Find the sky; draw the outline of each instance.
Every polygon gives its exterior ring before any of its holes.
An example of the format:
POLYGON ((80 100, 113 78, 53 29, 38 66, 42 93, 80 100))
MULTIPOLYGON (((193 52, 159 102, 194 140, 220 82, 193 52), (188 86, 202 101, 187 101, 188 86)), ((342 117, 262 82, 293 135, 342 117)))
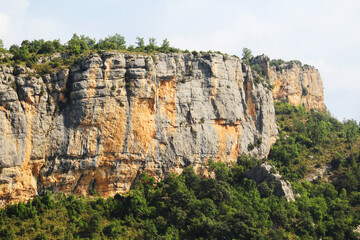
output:
POLYGON ((324 83, 325 103, 332 115, 340 120, 353 119, 360 122, 360 0, 354 0, 199 0, 99 0, 49 0, 45 1, 35 0, 0 0, 0 37, 7 48, 14 44, 20 45, 23 40, 43 39, 47 40, 60 39, 62 43, 66 42, 76 33, 99 39, 118 33, 124 36, 128 45, 135 44, 136 37, 156 38, 159 45, 166 37, 172 46, 182 49, 204 51, 211 50, 241 56, 243 47, 251 49, 254 55, 265 54, 272 59, 299 60, 303 63, 315 66, 319 70, 324 83))

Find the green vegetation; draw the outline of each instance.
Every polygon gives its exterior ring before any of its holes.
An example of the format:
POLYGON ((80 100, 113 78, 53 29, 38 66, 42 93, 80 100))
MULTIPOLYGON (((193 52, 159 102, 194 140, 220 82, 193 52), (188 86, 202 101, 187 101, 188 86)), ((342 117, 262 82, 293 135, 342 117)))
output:
MULTIPOLYGON (((49 192, 25 203, 10 205, 0 211, 0 239, 7 239, 321 239, 357 239, 358 234, 353 231, 360 223, 360 128, 357 122, 352 120, 341 122, 327 114, 314 111, 306 111, 304 107, 295 107, 285 102, 275 103, 279 134, 279 138, 266 160, 260 160, 243 155, 238 158, 236 163, 228 165, 211 161, 204 166, 212 177, 201 177, 195 173, 193 167, 186 167, 181 175, 171 175, 158 182, 144 173, 137 179, 128 193, 104 199, 96 196, 96 191, 92 191, 93 197, 54 195, 49 192), (274 165, 284 178, 291 181, 296 198, 296 202, 287 202, 285 198, 274 196, 274 184, 270 182, 257 183, 244 177, 245 171, 263 162, 267 161, 274 165), (325 169, 325 174, 309 182, 307 177, 320 169, 325 169)), ((118 34, 97 41, 88 37, 75 35, 63 46, 59 40, 49 41, 39 40, 25 41, 19 46, 13 45, 8 52, 3 47, 0 41, 0 50, 12 54, 12 58, 5 57, 0 60, 12 65, 25 64, 36 69, 39 74, 51 73, 55 69, 71 65, 90 53, 111 50, 151 54, 157 52, 175 52, 180 50, 171 47, 166 38, 159 48, 154 38, 149 38, 149 44, 145 45, 144 38, 137 37, 136 46, 126 47, 124 37, 118 34), (55 53, 66 53, 68 57, 55 57, 48 61, 45 57, 50 57, 55 53)), ((243 50, 243 61, 249 63, 253 71, 257 83, 267 81, 267 77, 260 65, 255 61, 249 48, 243 50)), ((247 147, 249 151, 262 145, 262 138, 258 138, 247 147)), ((273 60, 269 63, 280 69, 285 62, 281 60, 273 60)), ((16 90, 17 86, 14 80, 10 85, 16 90)), ((188 76, 194 76, 193 70, 189 69, 188 76)), ((60 111, 61 106, 56 105, 56 112, 60 111)), ((193 55, 205 54, 192 51, 193 55)), ((117 86, 112 86, 110 90, 115 91, 117 86)), ((205 120, 201 118, 199 123, 203 124, 205 120)), ((303 87, 303 95, 308 94, 303 87)), ((302 64, 293 61, 289 64, 302 64)), ((186 82, 185 76, 180 82, 186 82)), ((41 94, 45 91, 42 85, 41 94)))
POLYGON ((246 64, 250 64, 250 61, 253 57, 254 59, 254 57, 251 50, 247 48, 243 48, 242 53, 242 59, 246 64))
POLYGON ((0 38, 0 53, 3 53, 7 51, 4 49, 4 47, 3 42, 0 38))
POLYGON ((308 92, 307 88, 303 86, 302 87, 302 96, 307 96, 308 92))
POLYGON ((284 197, 280 198, 273 195, 273 185, 264 183, 258 185, 244 177, 244 171, 259 163, 258 159, 251 159, 245 156, 240 156, 237 163, 228 168, 225 164, 210 162, 207 166, 208 171, 215 174, 215 178, 200 178, 191 167, 187 167, 180 176, 171 175, 159 183, 155 183, 154 179, 144 174, 138 179, 129 193, 105 199, 99 197, 93 198, 46 194, 31 201, 8 206, 0 212, 0 236, 5 239, 73 239, 77 238, 88 239, 248 239, 356 239, 356 234, 352 231, 359 222, 359 211, 354 211, 353 202, 357 203, 359 194, 348 196, 345 190, 339 191, 330 183, 316 184, 305 182, 293 185, 295 192, 300 194, 295 202, 287 202, 284 197))
MULTIPOLYGON (((216 163, 210 160, 208 164, 204 166, 213 177, 201 177, 195 173, 192 167, 186 167, 181 175, 170 175, 158 183, 146 174, 142 174, 135 182, 132 189, 128 193, 104 199, 100 197, 91 198, 71 196, 46 194, 27 202, 8 206, 0 211, 0 237, 7 239, 182 239, 341 239, 356 239, 360 236, 353 231, 360 223, 360 137, 359 126, 353 119, 341 123, 329 115, 312 111, 308 112, 302 107, 295 107, 284 102, 275 105, 281 137, 273 147, 268 159, 264 160, 274 164, 283 176, 292 181, 296 202, 287 202, 285 198, 274 196, 274 184, 270 182, 263 182, 257 185, 254 181, 245 178, 245 171, 263 162, 242 154, 236 162, 228 166, 223 163, 216 163), (304 176, 316 168, 320 168, 326 164, 330 165, 333 173, 329 179, 316 179, 312 182, 305 181, 304 176)), ((254 141, 253 147, 259 146, 263 140, 259 138, 254 141)))
POLYGON ((280 59, 272 59, 270 62, 270 66, 275 66, 277 71, 281 70, 280 69, 280 66, 284 64, 286 64, 286 62, 284 60, 280 59))
POLYGON ((254 57, 251 50, 247 48, 243 48, 242 54, 242 58, 243 62, 251 67, 253 78, 254 76, 254 81, 255 85, 262 84, 269 90, 273 90, 273 85, 270 84, 269 76, 268 75, 267 70, 259 65, 259 63, 258 59, 261 58, 265 58, 268 62, 269 60, 270 59, 266 56, 260 56, 254 57))
POLYGON ((5 55, 0 59, 0 63, 12 64, 15 68, 18 65, 25 65, 30 68, 34 68, 40 74, 45 74, 53 72, 56 69, 70 67, 86 56, 90 54, 113 50, 129 53, 143 53, 147 54, 162 53, 171 53, 182 52, 178 48, 171 47, 168 39, 164 39, 162 45, 158 46, 155 38, 149 38, 149 45, 145 45, 143 38, 137 37, 137 47, 132 46, 126 47, 125 37, 119 34, 116 34, 97 41, 87 36, 74 34, 70 40, 64 44, 60 44, 60 40, 44 41, 43 39, 30 41, 25 39, 20 46, 16 45, 11 46, 8 51, 4 49, 2 40, 0 40, 0 53, 6 53, 11 55, 5 55), (57 56, 53 54, 58 53, 57 56))
POLYGON ((346 157, 351 155, 358 154, 360 145, 359 132, 359 127, 355 120, 349 120, 343 123, 340 122, 328 114, 311 111, 311 112, 306 111, 304 107, 295 107, 285 102, 275 104, 278 123, 280 130, 279 139, 273 147, 268 158, 280 171, 283 176, 288 177, 291 181, 296 181, 301 179, 305 176, 306 172, 314 172, 316 168, 324 167, 332 162, 334 158, 341 158, 344 162, 346 157))
MULTIPOLYGON (((98 41, 88 36, 73 34, 72 38, 64 44, 61 44, 60 40, 46 41, 42 39, 38 40, 24 40, 20 46, 14 44, 7 50, 3 48, 2 40, 0 38, 0 53, 6 53, 1 55, 0 62, 1 63, 13 66, 14 70, 14 75, 18 75, 17 68, 18 65, 24 65, 30 68, 35 69, 37 74, 41 75, 46 74, 50 74, 60 69, 68 68, 79 62, 87 56, 97 53, 100 54, 105 51, 118 51, 124 53, 146 54, 152 57, 156 61, 155 53, 186 53, 190 54, 189 50, 181 50, 177 48, 171 47, 170 43, 167 38, 163 40, 161 46, 157 46, 157 42, 155 38, 149 38, 147 46, 143 37, 136 37, 136 46, 131 45, 126 46, 125 37, 119 34, 112 35, 98 41)), ((258 57, 254 57, 250 49, 244 48, 242 52, 242 60, 251 67, 255 84, 263 84, 268 90, 272 90, 273 86, 269 82, 268 74, 264 68, 260 66, 257 60, 258 57)), ((206 56, 214 53, 223 55, 224 62, 228 59, 228 55, 217 51, 210 50, 206 52, 202 51, 192 51, 191 54, 195 56, 206 56)), ((281 60, 276 60, 277 70, 283 61, 281 60)), ((298 62, 294 61, 289 61, 287 66, 289 67, 298 62)), ((195 76, 190 68, 188 76, 195 76)), ((274 64, 274 60, 271 60, 270 65, 274 64)))
POLYGON ((205 123, 205 119, 206 118, 202 117, 199 122, 199 124, 204 124, 205 123))
POLYGON ((56 53, 67 53, 70 55, 77 55, 86 53, 97 52, 112 50, 124 50, 124 51, 152 53, 153 52, 177 52, 180 50, 170 47, 169 40, 164 39, 162 46, 157 47, 155 38, 149 38, 149 44, 145 46, 143 38, 137 38, 137 47, 130 46, 128 49, 126 45, 125 37, 119 34, 107 37, 98 41, 87 36, 74 34, 73 36, 66 44, 62 45, 59 40, 50 41, 38 40, 34 40, 32 41, 26 40, 22 42, 20 47, 16 45, 12 45, 8 51, 13 55, 13 60, 18 63, 20 62, 24 62, 28 64, 35 64, 42 55, 50 55, 56 53))
POLYGON ((292 60, 287 62, 281 59, 274 59, 270 60, 270 66, 274 66, 276 67, 276 71, 280 71, 282 69, 289 69, 293 67, 293 65, 296 65, 302 68, 309 68, 312 66, 305 64, 303 65, 300 61, 296 60, 292 60))

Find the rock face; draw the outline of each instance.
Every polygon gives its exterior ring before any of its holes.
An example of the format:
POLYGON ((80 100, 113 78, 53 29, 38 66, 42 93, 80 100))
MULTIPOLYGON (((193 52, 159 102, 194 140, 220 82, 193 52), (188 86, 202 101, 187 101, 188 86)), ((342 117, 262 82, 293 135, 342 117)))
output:
POLYGON ((289 201, 295 201, 294 195, 292 189, 290 182, 281 179, 281 175, 277 172, 273 166, 265 162, 259 166, 257 166, 251 169, 245 173, 245 176, 250 179, 254 180, 257 184, 264 182, 268 182, 273 181, 275 182, 274 191, 274 195, 279 196, 285 196, 286 200, 289 201))
POLYGON ((298 61, 285 62, 278 65, 272 65, 268 57, 264 55, 260 55, 251 60, 251 64, 259 65, 263 74, 268 78, 270 83, 273 87, 272 92, 275 101, 286 101, 295 106, 303 106, 308 110, 326 111, 326 107, 324 103, 323 84, 319 71, 315 67, 307 65, 303 65, 298 61))
MULTIPOLYGON (((14 68, 3 65, 0 71, 0 162, 2 170, 0 177, 0 200, 5 203, 27 200, 45 190, 86 195, 94 189, 104 197, 127 191, 138 174, 144 171, 158 179, 171 172, 181 172, 182 168, 190 164, 201 173, 201 164, 212 158, 224 162, 234 161, 242 153, 265 158, 276 139, 277 131, 272 93, 264 83, 255 83, 252 69, 238 58, 216 54, 193 55, 189 54, 177 54, 137 55, 108 52, 101 55, 90 55, 70 69, 63 69, 51 74, 40 76, 25 67, 14 68)), ((302 79, 299 75, 318 76, 313 68, 307 72, 296 68, 280 72, 268 67, 270 79, 275 85, 274 94, 279 98, 295 99, 293 92, 302 84, 314 84, 320 89, 320 82, 313 83, 313 76, 302 79)), ((324 101, 316 102, 318 98, 310 97, 311 87, 305 101, 303 97, 293 104, 306 102, 309 106, 322 109, 324 101)))
POLYGON ((277 70, 275 66, 270 67, 269 72, 270 83, 274 86, 272 92, 275 100, 279 101, 286 100, 291 104, 297 106, 304 106, 308 110, 314 109, 315 110, 325 111, 326 109, 324 102, 323 87, 323 83, 318 70, 313 67, 309 66, 301 66, 295 63, 283 65, 277 70))

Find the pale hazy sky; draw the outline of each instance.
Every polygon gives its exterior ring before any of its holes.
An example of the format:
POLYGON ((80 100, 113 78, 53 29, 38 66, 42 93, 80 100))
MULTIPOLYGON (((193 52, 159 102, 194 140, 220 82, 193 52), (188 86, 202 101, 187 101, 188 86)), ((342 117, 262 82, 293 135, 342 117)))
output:
POLYGON ((155 37, 160 44, 167 37, 173 47, 192 50, 218 50, 225 53, 241 56, 241 52, 244 47, 250 48, 255 55, 264 53, 273 59, 280 58, 286 60, 296 59, 318 68, 323 79, 325 91, 325 103, 332 114, 340 120, 345 118, 360 121, 360 0, 194 0, 134 0, 130 1, 114 0, 61 0, 0 0, 0 36, 6 47, 15 44, 20 44, 22 40, 43 39, 47 40, 60 39, 63 43, 69 40, 73 33, 82 34, 98 39, 117 33, 125 36, 128 45, 134 43, 137 36, 146 38, 155 37))

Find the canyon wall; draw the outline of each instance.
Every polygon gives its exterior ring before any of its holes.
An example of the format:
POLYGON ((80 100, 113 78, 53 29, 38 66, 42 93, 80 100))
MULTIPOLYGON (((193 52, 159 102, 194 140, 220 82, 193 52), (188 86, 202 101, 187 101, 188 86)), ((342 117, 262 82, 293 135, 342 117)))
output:
POLYGON ((201 165, 211 159, 228 163, 236 160, 238 155, 243 153, 261 158, 266 157, 278 135, 273 100, 287 100, 291 103, 323 111, 325 107, 323 99, 322 84, 318 71, 312 67, 306 68, 296 65, 287 68, 275 69, 266 58, 256 59, 269 81, 256 81, 258 74, 238 57, 218 54, 204 54, 194 55, 189 53, 144 55, 108 52, 99 55, 90 55, 71 68, 60 69, 51 74, 37 75, 34 70, 23 67, 13 68, 2 64, 0 71, 0 162, 1 166, 0 183, 0 199, 2 204, 26 200, 46 190, 71 194, 89 194, 95 190, 104 197, 128 191, 135 178, 144 171, 158 180, 171 172, 180 173, 185 166, 193 165, 200 175, 203 169, 201 165))

